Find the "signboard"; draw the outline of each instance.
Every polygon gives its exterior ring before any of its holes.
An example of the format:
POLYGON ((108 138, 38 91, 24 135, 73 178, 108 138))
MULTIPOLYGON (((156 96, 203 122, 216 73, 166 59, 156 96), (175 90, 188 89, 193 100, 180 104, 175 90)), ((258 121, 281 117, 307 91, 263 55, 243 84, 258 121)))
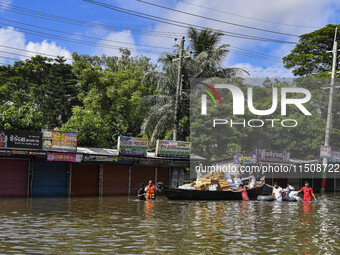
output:
POLYGON ((84 156, 84 161, 91 162, 99 161, 102 162, 111 162, 116 161, 116 157, 112 156, 107 156, 91 155, 88 155, 84 156))
POLYGON ((118 137, 118 149, 119 155, 128 156, 147 156, 148 140, 147 138, 122 137, 118 137))
POLYGON ((321 146, 320 151, 320 157, 323 158, 331 158, 331 146, 321 146))
POLYGON ((47 160, 50 161, 64 161, 73 162, 77 162, 77 154, 57 153, 59 152, 53 153, 55 152, 48 152, 47 155, 47 160))
POLYGON ((331 154, 331 156, 328 161, 329 163, 333 163, 340 162, 340 152, 338 152, 332 151, 331 154))
POLYGON ((258 161, 262 161, 281 162, 289 162, 290 158, 290 153, 286 151, 282 151, 266 149, 258 149, 256 151, 257 159, 258 161))
POLYGON ((0 131, 0 148, 16 148, 25 149, 23 148, 32 149, 41 149, 42 143, 42 136, 40 132, 17 131, 16 131, 7 130, 3 131, 0 131))
POLYGON ((191 143, 190 142, 182 141, 175 141, 163 140, 159 140, 157 141, 156 150, 156 156, 161 157, 171 157, 186 158, 190 158, 191 147, 191 143))
POLYGON ((244 154, 246 155, 240 154, 236 154, 238 155, 234 155, 234 164, 240 164, 240 162, 241 160, 243 164, 256 164, 257 162, 257 158, 255 154, 244 154))
POLYGON ((23 150, 11 150, 11 155, 20 155, 24 156, 29 155, 29 151, 23 150))
POLYGON ((62 131, 48 130, 43 130, 43 136, 42 134, 43 144, 43 149, 45 150, 58 151, 65 151, 76 152, 77 150, 77 133, 71 132, 62 131))

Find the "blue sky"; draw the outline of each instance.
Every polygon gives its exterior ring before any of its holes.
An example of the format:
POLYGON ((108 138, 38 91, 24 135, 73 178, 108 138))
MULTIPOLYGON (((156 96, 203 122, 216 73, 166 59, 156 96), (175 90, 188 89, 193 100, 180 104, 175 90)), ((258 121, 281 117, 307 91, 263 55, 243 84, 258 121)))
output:
MULTIPOLYGON (((156 61, 160 53, 172 48, 175 38, 186 32, 185 28, 165 24, 133 16, 91 4, 82 0, 56 0, 52 1, 40 0, 0 0, 0 3, 13 4, 0 9, 0 63, 11 63, 16 59, 23 59, 37 52, 53 55, 62 55, 69 58, 71 53, 75 51, 82 54, 99 55, 103 54, 112 55, 118 55, 117 47, 127 47, 131 49, 134 55, 139 54, 145 55, 156 61), (68 24, 15 13, 16 7, 28 8, 24 13, 30 10, 116 27, 109 30, 68 24), (51 38, 41 33, 46 33, 64 37, 68 40, 79 40, 76 42, 65 41, 60 38, 51 38), (173 32, 166 37, 152 36, 156 31, 173 32), (91 41, 91 45, 82 45, 79 41, 91 41), (60 32, 42 29, 44 28, 56 30, 68 33, 64 34, 60 32), (37 35, 30 34, 27 29, 34 30, 37 35), (144 30, 144 34, 140 34, 140 29, 144 30), (101 48, 99 44, 106 46, 101 48)), ((297 42, 298 38, 294 36, 281 35, 227 24, 224 22, 230 22, 242 25, 289 34, 298 35, 312 31, 331 23, 340 23, 340 1, 334 0, 245 0, 241 1, 219 0, 144 0, 144 1, 203 16, 209 19, 198 17, 156 7, 134 0, 97 0, 97 1, 132 10, 183 22, 230 32, 287 41, 297 42), (220 21, 208 20, 215 19, 220 21)), ((231 45, 231 52, 224 63, 226 67, 241 67, 249 70, 253 77, 275 76, 288 77, 292 74, 283 68, 279 60, 293 49, 293 44, 270 43, 224 36, 222 41, 231 45), (260 57, 255 52, 266 55, 260 57), (248 54, 254 54, 258 57, 252 57, 248 54)))

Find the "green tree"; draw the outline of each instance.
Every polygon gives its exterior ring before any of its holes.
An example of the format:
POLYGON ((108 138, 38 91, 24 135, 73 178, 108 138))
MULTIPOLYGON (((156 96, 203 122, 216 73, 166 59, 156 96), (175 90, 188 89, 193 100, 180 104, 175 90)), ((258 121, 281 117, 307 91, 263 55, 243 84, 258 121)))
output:
MULTIPOLYGON (((337 27, 339 32, 340 26, 340 25, 334 25, 330 24, 322 28, 310 33, 304 34, 300 36, 299 42, 291 52, 291 53, 283 58, 284 63, 286 68, 293 69, 293 74, 297 76, 306 76, 316 74, 323 74, 323 76, 329 76, 328 73, 331 69, 332 61, 332 54, 326 51, 331 51, 333 48, 333 44, 335 32, 335 28, 337 27)), ((340 40, 340 35, 338 32, 336 40, 340 40)))
MULTIPOLYGON (((180 101, 179 140, 187 140, 190 134, 189 129, 189 96, 190 80, 193 78, 208 78, 213 77, 228 78, 233 77, 245 71, 238 68, 224 68, 222 65, 227 53, 229 52, 227 43, 220 45, 222 34, 207 28, 202 30, 198 30, 194 28, 188 28, 188 35, 190 46, 185 50, 182 71, 183 76, 182 83, 182 91, 180 101), (193 51, 192 55, 189 54, 193 51)), ((145 101, 147 105, 151 107, 151 113, 145 120, 143 126, 143 133, 154 141, 159 137, 172 138, 171 128, 174 114, 176 89, 178 68, 178 61, 175 60, 179 58, 179 45, 173 53, 168 52, 159 58, 159 61, 162 65, 163 71, 159 79, 157 93, 154 95, 146 97, 145 101)))
POLYGON ((40 130, 43 128, 52 128, 59 127, 68 120, 72 113, 72 107, 78 104, 77 93, 78 93, 77 82, 72 72, 72 66, 65 63, 65 59, 59 57, 54 59, 43 57, 39 55, 23 61, 17 61, 11 66, 0 66, 0 105, 2 106, 0 110, 0 128, 12 129, 35 130, 40 130), (21 116, 20 121, 14 116, 21 116), (14 118, 7 118, 11 114, 14 118))
POLYGON ((148 58, 144 57, 131 57, 129 51, 121 50, 121 57, 112 57, 104 56, 100 58, 96 56, 92 57, 84 55, 73 54, 74 61, 74 72, 77 76, 80 88, 79 98, 81 99, 83 106, 73 108, 73 115, 63 127, 63 129, 77 132, 79 136, 79 145, 102 147, 115 147, 117 143, 117 136, 139 136, 141 131, 140 129, 143 119, 148 115, 148 108, 142 105, 142 98, 147 95, 153 94, 156 86, 155 70, 156 66, 152 64, 148 58))

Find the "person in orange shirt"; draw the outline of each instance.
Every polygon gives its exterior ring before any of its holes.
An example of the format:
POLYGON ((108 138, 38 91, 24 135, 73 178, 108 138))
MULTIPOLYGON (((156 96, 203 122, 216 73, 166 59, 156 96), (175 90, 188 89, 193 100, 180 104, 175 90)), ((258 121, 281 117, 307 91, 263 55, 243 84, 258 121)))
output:
POLYGON ((152 180, 149 180, 149 184, 146 186, 145 190, 146 194, 146 198, 149 199, 154 199, 156 198, 156 194, 155 193, 157 189, 155 185, 152 182, 152 180))

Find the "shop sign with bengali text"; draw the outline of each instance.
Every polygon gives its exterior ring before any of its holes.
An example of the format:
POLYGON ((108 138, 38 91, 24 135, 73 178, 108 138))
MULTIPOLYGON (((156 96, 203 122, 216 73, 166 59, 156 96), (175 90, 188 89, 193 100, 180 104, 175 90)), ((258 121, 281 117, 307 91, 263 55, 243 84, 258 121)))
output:
POLYGON ((159 140, 157 141, 156 150, 156 156, 161 157, 169 157, 186 158, 190 158, 191 148, 191 144, 190 142, 182 141, 159 140))
POLYGON ((277 162, 288 163, 290 159, 290 153, 286 151, 282 151, 266 149, 257 149, 256 151, 257 159, 258 161, 262 161, 277 162))
POLYGON ((119 155, 128 156, 145 156, 147 155, 148 143, 148 139, 146 138, 125 137, 120 136, 119 138, 118 136, 118 144, 117 148, 118 148, 119 155))
POLYGON ((241 160, 243 164, 255 164, 257 163, 257 159, 256 154, 236 154, 238 155, 234 155, 234 164, 240 164, 241 160))
POLYGON ((43 130, 43 149, 45 150, 58 151, 65 151, 76 152, 77 150, 77 133, 71 132, 62 131, 50 130, 43 130))
POLYGON ((47 160, 50 161, 62 161, 73 162, 77 162, 77 154, 64 153, 54 152, 48 152, 47 155, 47 160))
POLYGON ((7 130, 3 130, 1 131, 0 132, 0 148, 8 148, 29 149, 41 149, 42 143, 42 136, 40 132, 17 131, 7 130))
POLYGON ((84 157, 84 161, 89 162, 112 162, 116 160, 116 157, 112 156, 107 156, 91 155, 85 155, 84 157))

